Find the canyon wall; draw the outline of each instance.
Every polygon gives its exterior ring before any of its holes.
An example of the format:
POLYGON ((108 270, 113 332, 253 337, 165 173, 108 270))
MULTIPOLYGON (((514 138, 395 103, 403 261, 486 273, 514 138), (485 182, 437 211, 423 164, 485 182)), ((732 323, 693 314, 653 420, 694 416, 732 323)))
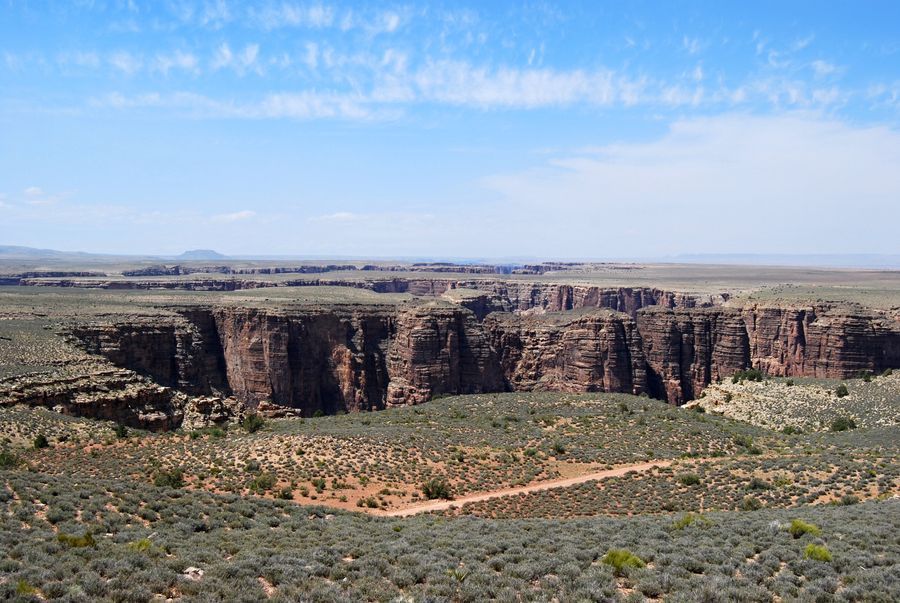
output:
POLYGON ((159 384, 194 395, 231 396, 253 408, 263 402, 299 410, 303 415, 379 409, 396 405, 420 403, 439 395, 505 391, 597 391, 645 393, 677 405, 697 397, 707 384, 753 366, 771 375, 843 378, 900 365, 900 323, 895 318, 852 305, 749 305, 742 307, 670 307, 688 301, 642 290, 639 295, 605 296, 562 286, 521 302, 520 291, 508 298, 532 307, 524 313, 488 312, 483 296, 465 298, 460 306, 441 301, 321 308, 268 309, 227 306, 181 308, 160 316, 81 325, 71 331, 88 351, 105 356, 116 365, 137 371, 159 384), (548 308, 580 306, 572 312, 534 312, 546 303, 548 308), (629 313, 593 307, 608 302, 629 313), (637 304, 661 300, 665 302, 637 310, 637 304))
POLYGON ((641 338, 634 321, 623 314, 610 311, 594 311, 586 313, 579 312, 543 315, 492 314, 485 321, 485 328, 491 336, 492 346, 496 351, 507 388, 516 391, 560 391, 583 392, 597 391, 639 394, 647 391, 647 378, 641 338))
POLYGON ((863 372, 876 372, 900 366, 900 322, 896 318, 851 304, 823 304, 813 305, 791 304, 755 304, 742 307, 723 307, 689 310, 645 309, 637 315, 637 326, 642 336, 649 375, 650 394, 678 405, 697 397, 709 382, 729 377, 739 370, 752 367, 774 376, 796 376, 841 379, 853 377, 863 372))

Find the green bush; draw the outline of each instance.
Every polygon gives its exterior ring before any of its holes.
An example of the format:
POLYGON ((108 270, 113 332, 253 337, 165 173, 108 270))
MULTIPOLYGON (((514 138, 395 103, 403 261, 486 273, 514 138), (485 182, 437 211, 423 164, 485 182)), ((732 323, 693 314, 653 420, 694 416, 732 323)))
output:
POLYGON ((155 476, 153 482, 155 486, 160 487, 181 488, 184 484, 184 476, 183 471, 179 468, 168 471, 159 471, 155 476))
POLYGON ((250 481, 247 488, 252 492, 258 494, 262 494, 270 490, 275 486, 276 480, 275 476, 270 473, 262 473, 250 481))
POLYGON ((745 380, 759 382, 763 381, 764 375, 761 370, 753 368, 739 371, 732 376, 732 383, 737 383, 745 381, 745 380))
POLYGON ((11 468, 17 466, 19 461, 16 455, 8 451, 0 451, 0 468, 11 468))
POLYGON ((821 536, 821 529, 815 525, 799 519, 793 519, 788 530, 791 535, 796 539, 801 537, 806 534, 814 536, 821 536))
POLYGON ((677 479, 682 484, 688 486, 698 485, 701 481, 699 476, 693 473, 686 473, 684 474, 680 474, 677 479))
POLYGON ((33 441, 33 447, 36 449, 41 449, 49 447, 49 442, 47 438, 44 434, 38 434, 33 441))
POLYGON ((422 486, 422 491, 425 497, 430 500, 439 499, 444 499, 448 500, 452 499, 451 489, 445 479, 436 477, 425 482, 422 486))
POLYGON ((63 532, 60 532, 57 536, 58 541, 72 548, 96 547, 96 543, 91 533, 87 532, 81 536, 70 535, 63 532))
POLYGON ((123 439, 128 437, 129 433, 128 428, 123 424, 117 424, 115 428, 115 434, 117 438, 123 439))
POLYGON ((804 553, 804 558, 822 562, 832 562, 832 556, 828 549, 824 546, 813 544, 811 543, 806 546, 804 553))
POLYGON ((763 503, 753 496, 747 495, 742 500, 739 506, 740 510, 745 511, 755 511, 763 508, 763 503))
POLYGON ((839 417, 832 422, 830 429, 833 432, 837 432, 846 431, 851 429, 855 429, 857 426, 855 422, 852 418, 844 417, 839 417))
POLYGON ((265 424, 265 420, 259 415, 255 413, 246 415, 241 423, 242 427, 249 433, 254 433, 260 430, 265 424))
POLYGON ((842 383, 836 388, 835 393, 838 398, 846 397, 850 394, 845 384, 842 383))
POLYGON ((621 576, 626 573, 630 569, 642 568, 646 565, 644 561, 626 549, 614 549, 607 552, 601 560, 605 564, 612 566, 616 576, 621 576))
POLYGON ((673 531, 679 531, 691 525, 696 524, 702 526, 709 526, 712 522, 702 515, 689 512, 673 522, 670 529, 673 531))

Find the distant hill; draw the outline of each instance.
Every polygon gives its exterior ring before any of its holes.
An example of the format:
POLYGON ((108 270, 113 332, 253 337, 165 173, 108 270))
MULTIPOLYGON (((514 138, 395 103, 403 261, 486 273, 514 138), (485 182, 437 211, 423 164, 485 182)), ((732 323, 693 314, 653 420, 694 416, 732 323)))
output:
POLYGON ((199 249, 195 250, 188 250, 176 257, 175 259, 184 261, 203 260, 225 260, 229 257, 212 250, 204 249, 199 249))

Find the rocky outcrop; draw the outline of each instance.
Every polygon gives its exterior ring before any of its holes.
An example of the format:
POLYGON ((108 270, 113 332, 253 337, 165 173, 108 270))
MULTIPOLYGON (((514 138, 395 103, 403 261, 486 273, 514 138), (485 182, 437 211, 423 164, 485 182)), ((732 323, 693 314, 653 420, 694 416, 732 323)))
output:
POLYGON ((597 391, 639 394, 647 391, 647 379, 641 339, 633 319, 621 313, 600 311, 537 315, 492 314, 485 320, 485 328, 490 333, 492 346, 498 354, 507 389, 527 391, 540 390, 582 392, 597 391))
POLYGON ((174 428, 181 424, 183 408, 187 401, 186 395, 152 382, 129 370, 106 366, 87 365, 64 376, 49 374, 27 375, 0 381, 0 405, 21 404, 46 407, 65 414, 113 421, 133 427, 161 431, 174 428))
POLYGON ((398 314, 396 332, 390 345, 388 373, 387 405, 398 405, 424 402, 436 395, 477 393, 503 390, 503 384, 496 355, 482 327, 476 320, 474 314, 461 308, 435 304, 427 304, 398 314))

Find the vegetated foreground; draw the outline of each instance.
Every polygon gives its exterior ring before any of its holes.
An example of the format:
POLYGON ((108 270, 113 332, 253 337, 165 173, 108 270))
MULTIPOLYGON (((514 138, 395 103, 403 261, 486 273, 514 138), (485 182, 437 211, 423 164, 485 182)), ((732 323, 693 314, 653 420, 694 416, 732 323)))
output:
POLYGON ((897 426, 790 435, 632 395, 543 393, 461 396, 375 413, 261 421, 191 433, 153 434, 21 407, 2 410, 0 426, 11 442, 47 446, 34 449, 11 448, 0 470, 3 533, 2 584, 5 594, 80 600, 149 600, 152 596, 240 600, 393 600, 398 597, 446 600, 593 600, 655 598, 678 601, 803 599, 892 600, 899 596, 900 516, 897 426), (448 509, 440 515, 386 518, 315 505, 395 513, 426 503, 426 495, 455 497, 654 460, 659 467, 559 489, 498 498, 448 509))

